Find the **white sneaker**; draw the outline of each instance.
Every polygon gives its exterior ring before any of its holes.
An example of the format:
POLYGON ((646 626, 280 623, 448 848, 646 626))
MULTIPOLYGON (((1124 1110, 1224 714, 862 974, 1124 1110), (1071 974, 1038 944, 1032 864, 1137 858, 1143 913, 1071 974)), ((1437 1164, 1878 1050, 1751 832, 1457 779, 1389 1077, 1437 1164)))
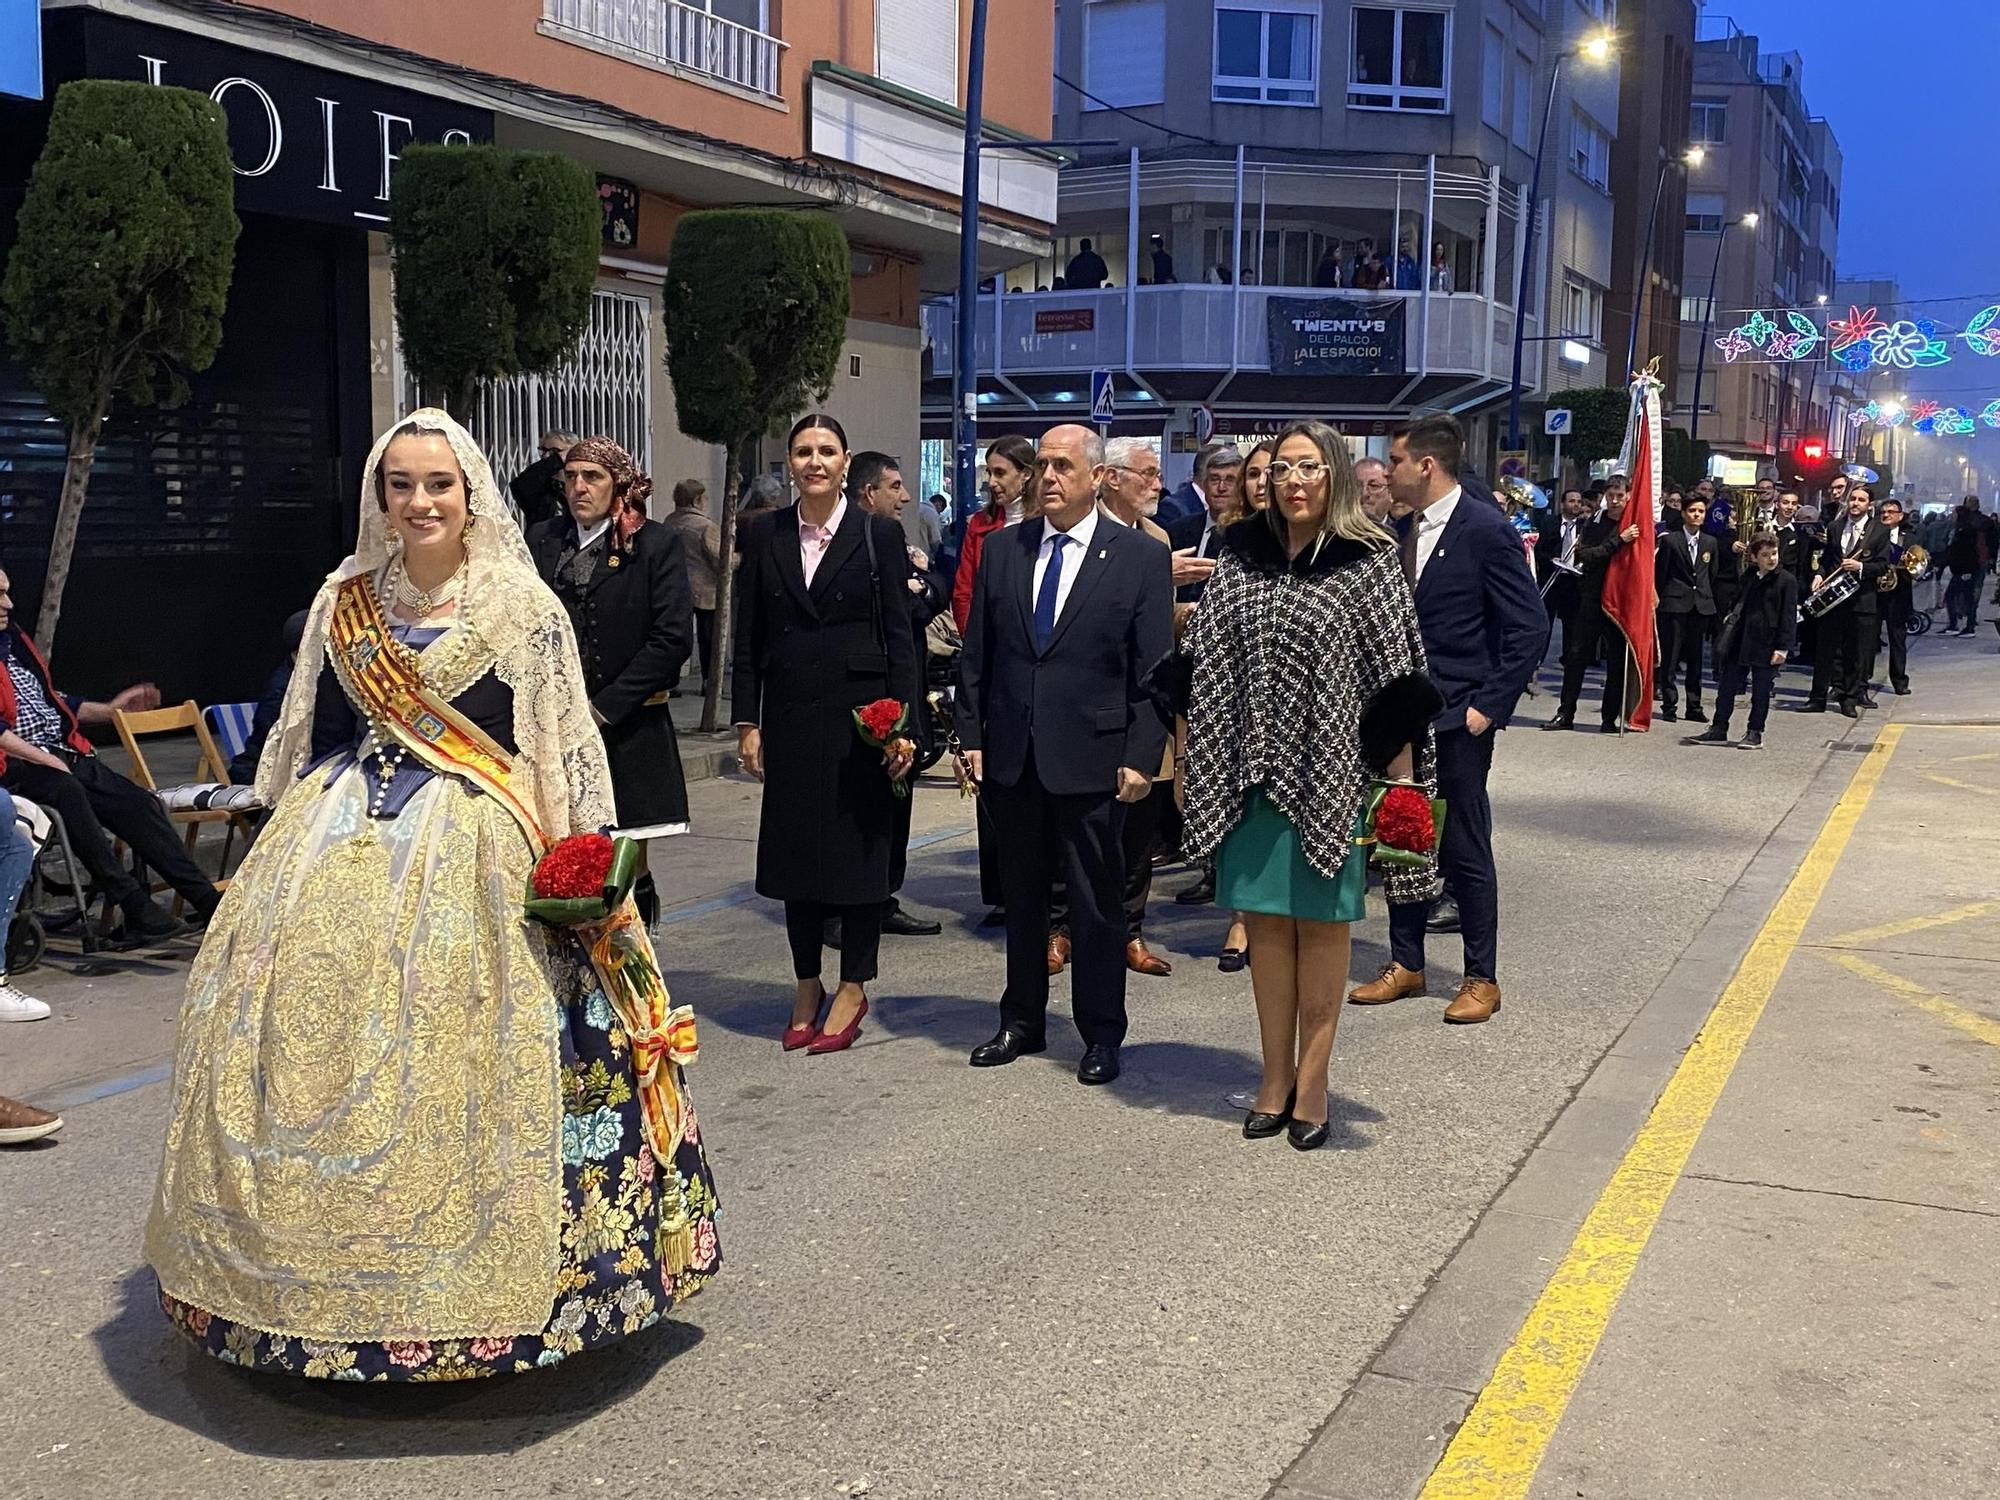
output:
POLYGON ((30 1022, 47 1018, 51 1015, 51 1009, 45 1002, 25 994, 4 981, 0 979, 0 1021, 30 1022))

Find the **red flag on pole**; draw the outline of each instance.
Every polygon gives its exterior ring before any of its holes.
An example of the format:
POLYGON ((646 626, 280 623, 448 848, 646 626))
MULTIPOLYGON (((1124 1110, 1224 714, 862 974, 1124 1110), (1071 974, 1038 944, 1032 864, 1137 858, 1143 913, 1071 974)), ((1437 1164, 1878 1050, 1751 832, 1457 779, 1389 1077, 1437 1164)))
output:
POLYGON ((1631 411, 1619 469, 1629 477, 1630 487, 1619 529, 1638 526, 1638 537, 1615 552, 1608 567, 1603 596, 1603 610, 1622 635, 1627 653, 1623 703, 1618 706, 1618 720, 1629 729, 1643 731, 1650 727, 1657 651, 1654 517, 1660 496, 1662 439, 1659 402, 1660 381, 1643 372, 1633 379, 1631 411))

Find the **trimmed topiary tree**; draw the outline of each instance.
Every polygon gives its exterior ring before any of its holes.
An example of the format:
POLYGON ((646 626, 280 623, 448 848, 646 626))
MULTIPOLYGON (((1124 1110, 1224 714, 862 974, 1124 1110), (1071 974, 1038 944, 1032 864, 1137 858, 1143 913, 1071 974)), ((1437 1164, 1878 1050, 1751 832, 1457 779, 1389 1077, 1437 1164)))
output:
POLYGON ((97 448, 114 400, 145 407, 185 401, 188 374, 209 368, 219 348, 240 225, 233 207, 233 174, 223 110, 202 93, 132 82, 92 80, 67 83, 58 91, 45 144, 17 219, 18 237, 0 284, 0 309, 12 348, 69 434, 67 456, 35 634, 45 652, 53 650, 63 597, 97 448))
MULTIPOLYGON (((667 360, 682 432, 725 449, 725 481, 720 521, 722 554, 732 558, 741 469, 738 455, 744 444, 781 426, 829 393, 844 341, 850 302, 851 262, 846 236, 835 222, 811 212, 746 209, 693 212, 681 219, 673 241, 664 295, 667 360)), ((718 728, 722 668, 731 631, 732 571, 725 567, 720 575, 713 657, 704 667, 705 693, 702 730, 718 728)))
POLYGON ((414 145, 404 150, 391 191, 390 227, 395 273, 395 306, 404 356, 426 400, 437 401, 462 421, 469 415, 479 381, 551 370, 569 356, 585 329, 599 265, 602 220, 595 176, 587 165, 554 154, 516 151, 485 145, 414 145))

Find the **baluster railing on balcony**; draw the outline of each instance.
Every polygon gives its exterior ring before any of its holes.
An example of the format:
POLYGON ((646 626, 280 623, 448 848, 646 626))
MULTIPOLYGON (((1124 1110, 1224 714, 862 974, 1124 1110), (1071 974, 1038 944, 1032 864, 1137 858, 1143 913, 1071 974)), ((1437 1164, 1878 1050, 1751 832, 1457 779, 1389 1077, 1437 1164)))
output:
POLYGON ((659 64, 693 70, 761 94, 779 98, 779 55, 786 45, 776 37, 677 0, 544 0, 543 29, 579 44, 628 55, 659 64))

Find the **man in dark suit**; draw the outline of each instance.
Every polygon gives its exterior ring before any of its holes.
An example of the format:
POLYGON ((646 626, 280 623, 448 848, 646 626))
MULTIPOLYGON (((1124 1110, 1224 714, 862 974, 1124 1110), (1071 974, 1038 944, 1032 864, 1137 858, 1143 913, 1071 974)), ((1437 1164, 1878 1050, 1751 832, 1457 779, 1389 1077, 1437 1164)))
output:
MULTIPOLYGON (((1808 580, 1812 577, 1819 540, 1801 511, 1802 499, 1797 491, 1784 491, 1777 498, 1773 529, 1779 543, 1779 566, 1796 581, 1802 600, 1808 580)), ((1790 660, 1811 662, 1814 658, 1816 621, 1809 617, 1801 620, 1794 638, 1790 660)))
POLYGON ((1578 580, 1578 603, 1573 621, 1566 629, 1562 694, 1557 715, 1542 726, 1548 731, 1572 728, 1586 670, 1601 658, 1607 665, 1600 713, 1602 733, 1616 733, 1623 700, 1627 647, 1623 636, 1603 610, 1603 594, 1611 560, 1620 548, 1638 539, 1638 522, 1620 530, 1628 489, 1625 479, 1614 477, 1605 489, 1599 511, 1581 526, 1572 556, 1582 575, 1578 580))
MULTIPOLYGON (((1484 1023, 1501 1005, 1497 974, 1498 903, 1487 786, 1496 732, 1505 726, 1544 652, 1549 623, 1516 531, 1491 500, 1483 503, 1459 483, 1465 438, 1455 417, 1423 416, 1394 437, 1390 451, 1390 483, 1396 500, 1412 509, 1402 537, 1402 557, 1412 586, 1431 677, 1445 704, 1436 721, 1438 792, 1448 806, 1439 853, 1441 873, 1459 905, 1464 958, 1463 981, 1443 1017, 1453 1023, 1484 1023)), ((1352 1000, 1375 1004, 1423 991, 1427 902, 1391 904, 1391 963, 1378 980, 1354 990, 1352 1000)))
POLYGON ((1801 712, 1826 712, 1830 697, 1844 716, 1857 719, 1867 688, 1865 673, 1879 624, 1877 581, 1887 567, 1887 530, 1871 517, 1872 496, 1864 485, 1846 485, 1844 519, 1830 527, 1811 580, 1813 592, 1839 573, 1853 574, 1859 586, 1854 596, 1819 615, 1814 675, 1809 697, 1801 712))
POLYGON ((1700 496, 1690 496, 1684 503, 1681 529, 1661 535, 1656 544, 1655 574, 1658 599, 1660 721, 1676 722, 1678 697, 1674 674, 1684 663, 1688 722, 1707 723, 1701 704, 1703 644, 1718 611, 1713 587, 1719 552, 1718 539, 1702 530, 1707 508, 1700 496))
POLYGON ((1173 523, 1184 518, 1206 518, 1218 502, 1213 492, 1220 488, 1222 507, 1225 513, 1237 503, 1236 486, 1240 481, 1243 457, 1234 444, 1226 441, 1212 441, 1198 449, 1191 477, 1163 500, 1155 517, 1156 522, 1172 531, 1173 523))
MULTIPOLYGON (((1893 580, 1893 586, 1885 591, 1878 588, 1881 625, 1886 635, 1889 660, 1889 682, 1898 696, 1910 694, 1907 666, 1907 628, 1913 605, 1914 584, 1910 576, 1900 565, 1904 552, 1916 542, 1915 529, 1909 525, 1900 502, 1890 497, 1880 507, 1880 521, 1886 533, 1886 559, 1890 567, 1881 577, 1893 580)), ((1867 677, 1872 680, 1873 650, 1867 677)))
POLYGON ((1562 492, 1557 513, 1546 518, 1540 524, 1536 546, 1537 573, 1542 582, 1543 596, 1553 639, 1555 622, 1562 623, 1565 653, 1574 642, 1580 595, 1580 569, 1575 553, 1588 517, 1583 492, 1571 488, 1562 492))
POLYGON ((1194 513, 1177 516, 1165 524, 1171 548, 1180 559, 1204 565, 1197 580, 1177 587, 1176 601, 1189 604, 1198 602, 1222 549, 1222 533, 1238 508, 1238 489, 1241 483, 1242 457, 1232 445, 1214 445, 1197 467, 1199 507, 1194 513))
POLYGON ((1007 928, 1007 983, 997 1036, 972 1052, 973 1066, 997 1066, 1045 1049, 1049 893, 1058 870, 1064 876, 1073 959, 1073 1013, 1087 1048, 1077 1074, 1081 1083, 1104 1084, 1118 1077, 1125 1028, 1126 936, 1122 831, 1125 808, 1146 795, 1166 750, 1167 720, 1140 682, 1173 648, 1172 563, 1167 547, 1104 518, 1096 504, 1107 473, 1102 440, 1088 428, 1067 424, 1050 430, 1039 442, 1041 516, 988 537, 964 635, 956 713, 960 740, 997 832, 1007 928))

